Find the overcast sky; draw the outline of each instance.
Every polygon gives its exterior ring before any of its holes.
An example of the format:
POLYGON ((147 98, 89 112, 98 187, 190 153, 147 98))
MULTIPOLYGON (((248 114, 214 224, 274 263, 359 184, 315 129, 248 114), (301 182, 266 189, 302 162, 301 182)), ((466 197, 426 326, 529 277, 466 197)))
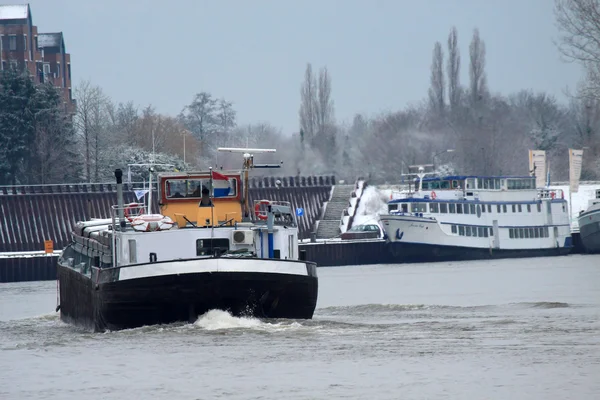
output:
MULTIPOLYGON (((522 89, 543 90, 563 100, 565 87, 573 88, 582 75, 576 65, 564 63, 552 42, 556 37, 552 0, 364 0, 168 0, 51 0, 31 0, 33 20, 40 32, 63 31, 67 50, 71 55, 74 86, 83 79, 90 79, 116 101, 133 101, 142 106, 153 104, 159 112, 175 115, 201 90, 233 102, 238 114, 238 124, 267 121, 289 133, 298 130, 299 91, 306 63, 310 61, 315 69, 326 65, 332 78, 333 93, 338 121, 350 121, 355 113, 375 114, 383 111, 396 110, 423 99, 428 89, 432 49, 435 41, 442 41, 445 50, 448 32, 453 25, 457 26, 462 60, 461 77, 463 84, 468 82, 468 48, 473 29, 478 27, 487 49, 487 74, 490 90, 505 94, 522 89)), ((0 0, 4 3, 27 3, 19 0, 0 0)))

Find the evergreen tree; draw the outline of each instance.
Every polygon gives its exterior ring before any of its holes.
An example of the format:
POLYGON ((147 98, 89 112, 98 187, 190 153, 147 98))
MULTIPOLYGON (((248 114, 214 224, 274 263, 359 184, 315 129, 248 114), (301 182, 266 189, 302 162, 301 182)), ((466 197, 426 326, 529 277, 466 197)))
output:
POLYGON ((12 68, 1 71, 0 78, 0 144, 0 184, 19 184, 19 174, 22 169, 24 160, 30 152, 30 146, 33 142, 35 137, 35 118, 32 103, 35 97, 36 89, 33 82, 29 76, 12 68))

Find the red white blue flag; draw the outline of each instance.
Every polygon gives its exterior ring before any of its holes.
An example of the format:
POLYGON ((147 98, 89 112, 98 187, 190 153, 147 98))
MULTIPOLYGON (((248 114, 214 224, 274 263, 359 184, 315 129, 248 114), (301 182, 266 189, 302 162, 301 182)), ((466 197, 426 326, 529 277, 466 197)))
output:
POLYGON ((225 197, 229 195, 231 190, 229 178, 226 176, 215 171, 211 171, 211 177, 213 192, 213 197, 225 197))

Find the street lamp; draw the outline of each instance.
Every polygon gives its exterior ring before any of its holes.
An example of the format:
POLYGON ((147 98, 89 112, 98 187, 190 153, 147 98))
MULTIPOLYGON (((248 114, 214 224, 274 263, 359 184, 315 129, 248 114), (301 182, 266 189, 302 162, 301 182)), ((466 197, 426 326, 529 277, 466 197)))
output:
POLYGON ((441 155, 441 154, 454 152, 454 149, 448 149, 444 150, 434 154, 432 158, 433 169, 434 173, 436 171, 436 167, 435 160, 437 156, 441 155))

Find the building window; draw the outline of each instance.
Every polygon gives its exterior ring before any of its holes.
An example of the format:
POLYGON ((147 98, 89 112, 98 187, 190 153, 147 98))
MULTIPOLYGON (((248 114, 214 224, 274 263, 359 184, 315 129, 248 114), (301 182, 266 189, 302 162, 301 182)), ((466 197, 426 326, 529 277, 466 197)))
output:
POLYGON ((1 68, 2 66, 2 70, 6 70, 7 68, 7 66, 6 61, 2 61, 1 68))
POLYGON ((70 88, 68 89, 69 95, 69 100, 72 100, 72 89, 70 88))
POLYGON ((68 74, 68 79, 71 80, 71 64, 69 63, 67 64, 68 74))
POLYGON ((16 51, 17 47, 17 40, 16 35, 9 35, 9 51, 16 51))
POLYGON ((50 64, 48 63, 44 63, 43 66, 43 73, 47 75, 50 74, 50 64))
POLYGON ((24 44, 24 51, 27 51, 28 48, 27 43, 27 35, 25 35, 23 36, 24 40, 23 42, 24 44))
POLYGON ((57 75, 59 78, 61 73, 60 68, 60 63, 57 63, 57 75))
POLYGON ((36 49, 39 49, 38 42, 38 37, 37 34, 34 38, 35 46, 36 49))
POLYGON ((10 68, 16 70, 18 69, 18 62, 15 60, 10 60, 10 68))

